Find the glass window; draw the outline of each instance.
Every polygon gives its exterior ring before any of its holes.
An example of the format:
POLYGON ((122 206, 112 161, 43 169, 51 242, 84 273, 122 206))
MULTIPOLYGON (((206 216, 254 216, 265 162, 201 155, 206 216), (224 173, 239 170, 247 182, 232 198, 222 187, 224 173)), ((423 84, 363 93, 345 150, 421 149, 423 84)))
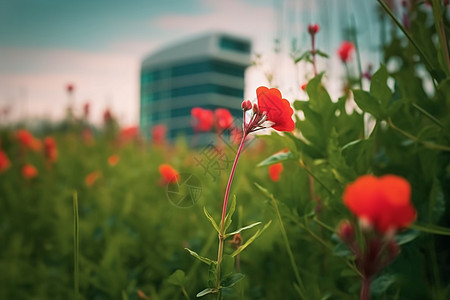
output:
POLYGON ((230 50, 243 53, 250 53, 250 43, 245 41, 238 40, 226 37, 221 37, 219 42, 220 48, 227 50, 230 50))

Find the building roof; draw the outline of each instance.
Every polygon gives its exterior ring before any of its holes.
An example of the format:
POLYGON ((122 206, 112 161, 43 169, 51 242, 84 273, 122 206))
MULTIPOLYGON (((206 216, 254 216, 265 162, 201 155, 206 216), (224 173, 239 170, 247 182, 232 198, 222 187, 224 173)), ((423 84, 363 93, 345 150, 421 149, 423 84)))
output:
POLYGON ((192 61, 200 58, 209 57, 225 61, 229 61, 235 63, 241 63, 246 66, 250 64, 250 50, 246 53, 220 47, 220 39, 226 39, 236 41, 246 44, 250 47, 251 43, 250 39, 241 36, 237 36, 233 34, 214 32, 195 37, 173 45, 164 48, 146 57, 143 61, 142 68, 150 68, 162 65, 175 63, 178 61, 182 62, 187 60, 192 61))

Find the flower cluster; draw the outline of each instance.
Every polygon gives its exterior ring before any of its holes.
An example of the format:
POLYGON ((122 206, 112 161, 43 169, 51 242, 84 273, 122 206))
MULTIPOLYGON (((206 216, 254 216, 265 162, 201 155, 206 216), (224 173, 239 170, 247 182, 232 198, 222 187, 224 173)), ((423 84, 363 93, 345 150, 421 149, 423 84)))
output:
POLYGON ((224 108, 218 108, 213 111, 212 110, 204 109, 199 107, 195 107, 191 110, 191 114, 194 120, 193 128, 197 132, 205 132, 210 131, 214 126, 218 132, 228 129, 232 129, 233 123, 233 118, 229 110, 224 108))

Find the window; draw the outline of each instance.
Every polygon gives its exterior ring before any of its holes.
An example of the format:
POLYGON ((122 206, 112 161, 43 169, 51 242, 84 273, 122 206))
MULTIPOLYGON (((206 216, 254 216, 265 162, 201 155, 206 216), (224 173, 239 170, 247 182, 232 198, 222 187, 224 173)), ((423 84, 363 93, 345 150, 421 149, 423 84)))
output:
POLYGON ((220 48, 227 50, 231 50, 237 52, 246 53, 250 53, 250 43, 245 41, 239 40, 234 39, 226 37, 221 37, 219 42, 220 48))

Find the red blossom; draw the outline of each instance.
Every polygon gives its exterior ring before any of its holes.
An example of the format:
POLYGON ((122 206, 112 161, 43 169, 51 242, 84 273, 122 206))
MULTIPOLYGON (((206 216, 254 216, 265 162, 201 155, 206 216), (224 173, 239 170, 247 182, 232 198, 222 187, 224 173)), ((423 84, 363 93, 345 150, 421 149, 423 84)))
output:
POLYGON ((22 176, 26 179, 31 179, 37 176, 38 175, 38 171, 37 170, 34 166, 30 164, 27 164, 22 167, 22 176))
POLYGON ((97 180, 101 177, 101 172, 99 171, 95 171, 90 173, 85 177, 85 182, 86 186, 91 187, 92 187, 97 180))
POLYGON ((28 149, 35 151, 37 151, 41 150, 42 146, 42 144, 40 140, 36 138, 28 131, 24 129, 20 129, 22 130, 18 130, 15 134, 16 137, 19 141, 23 148, 28 149))
POLYGON ((223 130, 231 128, 233 124, 233 117, 228 109, 223 108, 219 108, 214 111, 215 122, 217 130, 223 130))
POLYGON ((6 170, 10 167, 10 161, 5 152, 0 149, 0 173, 5 171, 6 170))
POLYGON ((168 127, 162 124, 157 125, 153 126, 151 130, 152 140, 154 144, 160 145, 165 143, 167 128, 168 127))
POLYGON ((53 138, 54 137, 46 137, 44 140, 44 149, 45 155, 48 161, 52 163, 56 162, 56 161, 58 157, 58 151, 57 146, 53 138))
POLYGON ((178 172, 172 166, 168 164, 161 164, 159 167, 159 172, 161 176, 161 183, 164 184, 168 184, 175 183, 179 180, 180 176, 178 172))
POLYGON ((283 167, 282 163, 275 163, 277 164, 270 165, 268 170, 270 179, 275 182, 279 180, 283 171, 283 167))
POLYGON ((129 141, 135 139, 137 139, 139 136, 139 127, 137 126, 132 126, 121 129, 121 130, 119 134, 120 136, 120 140, 123 142, 129 141))
POLYGON ((278 89, 274 88, 269 89, 269 88, 262 86, 257 88, 257 96, 259 111, 266 114, 267 120, 273 123, 272 128, 279 131, 294 131, 295 125, 292 119, 293 109, 292 109, 288 100, 282 98, 281 92, 278 89))
POLYGON ((309 34, 313 35, 317 33, 320 29, 319 25, 317 24, 309 24, 308 26, 308 30, 309 34))
POLYGON ((355 182, 348 185, 343 196, 344 203, 361 221, 366 222, 380 232, 385 233, 389 231, 407 227, 416 219, 416 211, 410 202, 411 188, 409 182, 402 178, 394 175, 386 175, 380 178, 370 175, 360 176, 355 182))
POLYGON ((118 163, 120 159, 119 155, 115 154, 108 156, 108 164, 112 167, 116 165, 118 164, 116 163, 118 163))
POLYGON ((113 121, 113 117, 111 112, 109 108, 105 109, 105 110, 103 114, 103 119, 105 124, 109 123, 113 121))
POLYGON ((194 119, 194 126, 193 126, 195 131, 202 132, 210 131, 213 125, 213 112, 210 110, 204 109, 199 107, 195 107, 191 109, 191 114, 194 119))
POLYGON ((342 62, 346 63, 347 62, 350 60, 350 57, 355 48, 353 43, 348 41, 343 41, 340 46, 338 50, 338 54, 342 62))
POLYGON ((84 117, 87 118, 88 118, 90 110, 90 103, 88 102, 86 102, 83 106, 84 117))
POLYGON ((74 85, 70 83, 71 84, 67 84, 66 86, 66 90, 68 93, 72 93, 74 90, 74 85))

